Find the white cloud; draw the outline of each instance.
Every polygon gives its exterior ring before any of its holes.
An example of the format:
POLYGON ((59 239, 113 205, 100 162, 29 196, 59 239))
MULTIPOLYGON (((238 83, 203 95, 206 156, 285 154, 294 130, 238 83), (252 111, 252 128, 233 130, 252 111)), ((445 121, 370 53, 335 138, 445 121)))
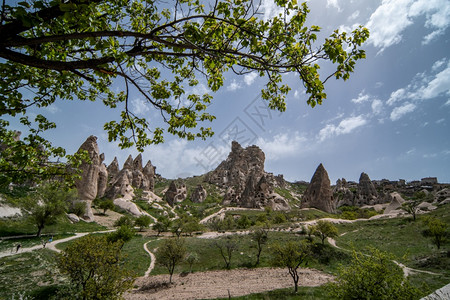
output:
POLYGON ((394 108, 390 115, 390 119, 393 121, 395 121, 399 119, 404 115, 408 113, 412 112, 416 109, 416 105, 407 102, 404 105, 394 108))
POLYGON ((432 67, 432 71, 437 72, 442 66, 446 64, 447 60, 447 58, 442 58, 442 59, 435 62, 432 67))
POLYGON ((227 88, 228 91, 235 91, 242 88, 241 84, 234 79, 233 80, 229 86, 227 88))
POLYGON ((367 27, 370 31, 370 36, 369 40, 375 47, 379 47, 382 50, 401 41, 401 32, 406 28, 412 24, 412 22, 408 17, 408 8, 412 1, 413 0, 399 0, 395 1, 391 0, 383 0, 382 3, 371 16, 367 25, 367 27))
POLYGON ((443 118, 442 119, 436 120, 435 123, 438 124, 442 123, 446 120, 443 118))
POLYGON ((350 16, 349 16, 348 20, 351 21, 355 20, 356 19, 357 19, 360 14, 360 12, 361 11, 357 10, 350 16))
POLYGON ((327 0, 327 6, 325 7, 329 8, 327 7, 332 7, 336 8, 340 13, 341 9, 339 5, 338 0, 327 0))
POLYGON ((173 178, 191 176, 195 174, 203 174, 216 167, 221 161, 225 159, 231 149, 222 144, 213 142, 207 146, 203 147, 198 146, 194 147, 192 143, 181 139, 174 139, 162 144, 151 146, 147 152, 150 153, 151 160, 153 165, 157 166, 157 172, 163 174, 164 177, 169 178, 173 178), (187 174, 186 169, 193 173, 187 174))
POLYGON ((406 95, 406 90, 403 88, 401 88, 391 93, 390 97, 387 102, 387 104, 391 106, 392 105, 396 102, 400 101, 401 100, 405 99, 406 95))
POLYGON ((139 98, 135 98, 131 100, 131 104, 133 112, 137 115, 141 115, 141 116, 148 112, 150 109, 147 103, 143 100, 139 98))
POLYGON ((364 94, 364 91, 363 91, 359 93, 358 98, 350 100, 353 102, 358 104, 364 102, 368 101, 370 98, 370 97, 368 94, 364 94))
POLYGON ((264 16, 263 17, 265 21, 278 15, 283 12, 283 8, 278 7, 274 2, 273 0, 263 0, 261 4, 261 8, 264 16))
POLYGON ((443 104, 446 106, 450 106, 450 99, 449 98, 446 102, 446 103, 443 104))
MULTIPOLYGON (((431 68, 433 72, 436 72, 445 66, 443 70, 433 75, 428 75, 425 73, 418 73, 416 75, 408 86, 399 89, 391 93, 390 97, 386 103, 390 106, 407 99, 410 102, 416 102, 436 98, 443 95, 450 95, 450 62, 446 59, 442 59, 435 62, 431 68)), ((449 100, 443 105, 450 105, 449 100)))
POLYGON ((301 135, 297 132, 289 134, 287 133, 276 134, 271 140, 260 138, 257 140, 256 144, 261 147, 268 159, 273 160, 277 160, 283 158, 287 156, 292 156, 297 154, 304 148, 307 141, 305 137, 299 136, 301 135))
POLYGON ((447 0, 419 0, 414 2, 411 6, 409 14, 412 17, 417 17, 425 14, 426 18, 425 27, 433 29, 433 31, 424 38, 423 44, 427 44, 433 40, 440 35, 442 35, 445 31, 450 25, 450 2, 447 0))
POLYGON ((436 97, 444 93, 450 94, 450 62, 445 69, 437 74, 426 86, 420 89, 419 93, 420 99, 431 99, 436 97))
POLYGON ((376 47, 381 48, 381 51, 388 47, 398 43, 402 40, 402 32, 408 27, 413 24, 413 20, 425 15, 426 19, 424 26, 432 30, 432 32, 426 35, 422 43, 427 44, 443 33, 450 25, 450 2, 447 0, 383 0, 381 4, 371 16, 367 25, 371 33, 369 41, 376 47))
POLYGON ((54 114, 55 114, 61 111, 55 104, 53 104, 49 106, 46 106, 44 109, 48 111, 49 113, 54 114))
POLYGON ((350 117, 343 120, 336 126, 332 124, 329 124, 319 131, 319 140, 322 141, 333 136, 336 136, 344 134, 348 134, 360 127, 366 124, 367 122, 366 118, 362 115, 354 117, 350 117))
POLYGON ((251 85, 254 82, 258 75, 256 74, 258 73, 253 72, 245 75, 244 76, 244 81, 247 85, 251 85))
POLYGON ((372 111, 376 116, 382 112, 383 104, 381 100, 377 99, 375 99, 375 101, 374 99, 371 105, 372 111))

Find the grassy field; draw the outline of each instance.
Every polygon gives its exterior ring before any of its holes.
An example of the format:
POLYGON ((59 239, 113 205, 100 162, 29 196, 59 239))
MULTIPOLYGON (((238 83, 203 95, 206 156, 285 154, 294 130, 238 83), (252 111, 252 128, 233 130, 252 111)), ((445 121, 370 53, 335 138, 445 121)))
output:
MULTIPOLYGON (((225 264, 218 248, 215 244, 223 241, 226 237, 215 239, 185 238, 187 252, 196 252, 200 260, 192 266, 192 272, 225 269, 225 264)), ((326 272, 333 273, 336 271, 339 264, 349 262, 350 256, 344 252, 327 245, 324 246, 317 244, 314 249, 314 256, 308 263, 308 267, 316 268, 326 272)), ((252 240, 250 235, 235 235, 233 238, 238 246, 237 250, 232 254, 231 268, 250 268, 255 267, 256 257, 256 243, 252 240)), ((293 234, 281 232, 269 232, 269 236, 268 241, 261 254, 260 263, 258 267, 272 267, 270 256, 270 245, 273 243, 285 243, 290 240, 300 241, 305 238, 293 234)), ((164 267, 156 265, 151 274, 167 274, 168 272, 164 267)), ((188 263, 182 262, 178 267, 176 272, 190 272, 188 263)), ((148 244, 148 247, 151 251, 159 246, 161 240, 157 240, 148 244)))
MULTIPOLYGON (((411 217, 390 219, 365 221, 338 225, 339 233, 346 233, 336 239, 338 246, 347 249, 355 249, 364 252, 366 247, 373 247, 393 254, 395 259, 400 262, 411 268, 438 273, 441 275, 433 275, 417 273, 411 276, 411 280, 418 286, 425 282, 432 289, 438 288, 450 282, 450 254, 449 249, 450 241, 448 240, 442 245, 440 250, 432 243, 431 239, 423 236, 422 233, 424 226, 421 220, 425 216, 422 215, 414 222, 411 217)), ((448 205, 440 208, 426 215, 437 217, 450 224, 450 210, 448 205)))
POLYGON ((47 249, 44 249, 28 253, 24 253, 0 259, 0 280, 1 284, 0 293, 0 299, 19 299, 19 295, 23 294, 26 290, 27 295, 33 296, 36 299, 48 299, 48 294, 54 292, 59 285, 63 283, 63 279, 60 275, 55 262, 55 252, 47 249))

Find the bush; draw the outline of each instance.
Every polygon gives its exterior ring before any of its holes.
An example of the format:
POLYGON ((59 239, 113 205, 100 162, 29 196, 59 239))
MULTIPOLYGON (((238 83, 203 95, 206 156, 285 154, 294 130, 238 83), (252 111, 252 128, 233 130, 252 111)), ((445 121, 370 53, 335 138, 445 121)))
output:
POLYGON ((140 231, 144 230, 142 229, 148 227, 149 227, 152 221, 151 217, 146 215, 140 215, 135 221, 134 225, 140 228, 140 231))
POLYGON ((135 232, 133 228, 127 225, 122 225, 114 232, 110 233, 107 237, 109 242, 115 242, 119 241, 126 242, 132 239, 135 234, 135 232))
POLYGON ((400 299, 415 299, 420 292, 411 285, 409 281, 404 279, 403 270, 392 262, 392 256, 371 247, 368 255, 358 252, 353 252, 353 259, 350 265, 345 267, 341 267, 336 281, 328 285, 328 290, 331 297, 335 299, 377 299, 381 300, 400 299))
POLYGON ((85 216, 84 215, 86 211, 86 203, 78 201, 72 203, 69 209, 69 213, 73 213, 79 217, 85 216))
POLYGON ((132 288, 135 277, 132 273, 121 266, 121 248, 124 242, 116 242, 112 243, 107 240, 105 236, 93 235, 88 236, 78 239, 68 246, 62 253, 58 255, 57 262, 59 268, 61 272, 67 274, 71 283, 70 299, 118 299, 126 291, 132 288))
POLYGON ((135 224, 134 223, 132 219, 128 216, 123 216, 116 220, 114 224, 115 227, 119 227, 125 225, 131 227, 135 224))

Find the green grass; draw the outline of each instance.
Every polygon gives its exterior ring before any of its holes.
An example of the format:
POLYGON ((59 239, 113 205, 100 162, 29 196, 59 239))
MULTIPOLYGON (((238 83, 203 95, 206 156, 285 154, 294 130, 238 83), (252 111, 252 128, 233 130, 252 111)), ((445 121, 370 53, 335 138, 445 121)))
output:
POLYGON ((299 212, 300 215, 305 221, 318 219, 325 218, 334 218, 337 216, 336 215, 328 213, 322 211, 317 209, 312 208, 310 209, 304 209, 299 212))
MULTIPOLYGON (((199 262, 195 263, 192 268, 193 272, 225 269, 225 264, 215 243, 225 238, 223 237, 219 239, 211 239, 185 238, 187 252, 197 252, 199 258, 199 262)), ((349 261, 349 255, 328 245, 324 246, 316 244, 315 249, 315 257, 308 262, 308 267, 316 268, 331 273, 335 272, 340 263, 344 263, 349 261)), ((232 257, 231 268, 253 268, 256 261, 256 244, 249 235, 236 235, 235 238, 239 248, 234 252, 232 257)), ((261 254, 260 263, 258 267, 272 267, 269 246, 273 243, 284 243, 290 240, 300 241, 304 238, 297 235, 281 232, 269 232, 269 239, 261 254)), ((153 275, 169 273, 164 267, 157 265, 151 274, 153 275)), ((176 272, 189 272, 189 265, 183 261, 177 268, 176 272)), ((157 248, 161 240, 148 243, 149 250, 157 248)))
POLYGON ((0 258, 0 299, 10 299, 14 296, 18 298, 19 294, 26 292, 27 295, 33 295, 37 299, 48 299, 44 295, 49 291, 54 289, 63 282, 55 263, 55 252, 47 249, 43 249, 27 253, 20 254, 8 257, 0 258))
MULTIPOLYGON (((421 233, 424 228, 421 219, 425 216, 420 216, 414 223, 410 217, 406 218, 401 218, 363 221, 350 224, 343 224, 337 225, 340 233, 348 232, 344 235, 336 238, 338 246, 347 249, 354 249, 364 252, 365 247, 374 247, 383 251, 393 254, 395 259, 409 267, 420 270, 430 271, 441 275, 434 275, 419 273, 411 276, 412 282, 421 289, 427 289, 421 285, 424 283, 430 288, 434 290, 450 282, 450 259, 449 250, 450 240, 442 245, 440 250, 432 243, 430 238, 424 237, 421 233)), ((425 215, 434 216, 442 219, 448 224, 450 224, 450 206, 449 205, 438 208, 440 209, 425 215)))
POLYGON ((152 239, 150 238, 144 237, 140 235, 136 235, 129 241, 125 243, 122 249, 122 253, 124 254, 124 267, 135 272, 139 276, 143 276, 147 270, 150 264, 151 260, 149 254, 144 250, 143 245, 148 241, 152 239))
MULTIPOLYGON (((42 236, 39 238, 35 236, 29 237, 18 238, 0 239, 0 252, 14 250, 17 245, 20 244, 22 248, 26 248, 31 247, 37 245, 42 245, 44 241, 48 241, 49 237, 49 235, 45 235, 47 236, 42 236)), ((59 234, 53 236, 53 240, 56 240, 72 236, 71 234, 59 234)))
MULTIPOLYGON (((93 222, 89 223, 87 222, 81 221, 77 223, 71 223, 65 216, 61 216, 55 224, 45 226, 41 233, 44 235, 51 235, 64 234, 78 232, 88 232, 104 230, 106 229, 105 227, 93 222)), ((24 218, 6 219, 0 219, 0 237, 10 236, 27 235, 36 235, 37 231, 37 227, 29 217, 22 217, 24 218)))

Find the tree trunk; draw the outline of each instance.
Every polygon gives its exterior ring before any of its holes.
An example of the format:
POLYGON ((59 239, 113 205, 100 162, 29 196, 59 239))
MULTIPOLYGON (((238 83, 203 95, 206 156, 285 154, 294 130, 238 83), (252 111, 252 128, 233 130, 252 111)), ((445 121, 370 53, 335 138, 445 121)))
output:
POLYGON ((38 225, 38 228, 37 237, 40 237, 41 236, 41 232, 44 227, 44 225, 38 225))

